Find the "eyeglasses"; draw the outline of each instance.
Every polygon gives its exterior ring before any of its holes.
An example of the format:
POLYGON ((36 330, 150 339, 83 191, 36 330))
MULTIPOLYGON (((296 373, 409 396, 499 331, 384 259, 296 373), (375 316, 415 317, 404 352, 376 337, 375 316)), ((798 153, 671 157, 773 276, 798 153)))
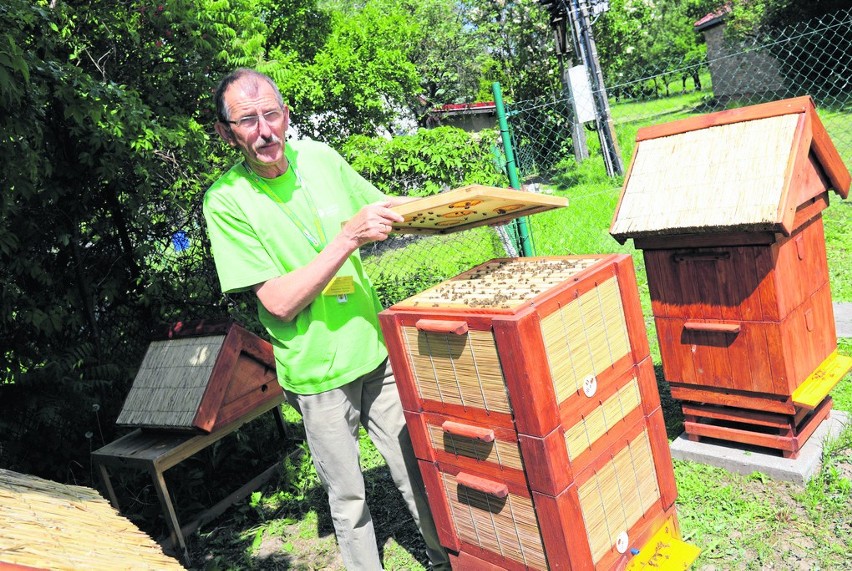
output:
POLYGON ((226 123, 233 124, 242 129, 251 130, 256 129, 262 116, 268 124, 276 124, 282 120, 284 116, 284 111, 280 109, 265 112, 261 115, 251 115, 243 117, 238 120, 226 120, 226 123))

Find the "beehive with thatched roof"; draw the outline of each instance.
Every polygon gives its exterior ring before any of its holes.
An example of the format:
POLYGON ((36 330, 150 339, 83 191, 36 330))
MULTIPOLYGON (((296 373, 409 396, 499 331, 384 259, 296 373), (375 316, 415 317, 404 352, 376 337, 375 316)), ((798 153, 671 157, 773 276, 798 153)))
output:
MULTIPOLYGON (((696 117, 641 129, 610 232, 621 243, 632 237, 637 248, 643 249, 664 371, 675 399, 751 411, 734 416, 737 421, 781 425, 787 436, 726 433, 733 440, 777 448, 792 456, 830 408, 830 383, 824 383, 806 399, 799 398, 803 384, 820 368, 836 365, 836 341, 821 213, 828 205, 831 191, 846 199, 850 185, 850 175, 807 96, 696 117), (753 412, 781 415, 770 419, 754 417, 753 412)), ((690 404, 686 427, 696 436, 709 435, 700 418, 732 419, 730 409, 699 410, 690 404)), ((714 427, 713 436, 725 438, 714 427)))
POLYGON ((172 325, 162 337, 151 342, 116 422, 120 425, 162 429, 214 431, 256 409, 264 402, 280 398, 283 392, 277 380, 271 344, 236 324, 225 321, 196 321, 172 325))
POLYGON ((95 571, 99 570, 132 569, 165 571, 184 568, 174 559, 164 554, 160 546, 112 508, 109 503, 94 490, 86 487, 62 484, 0 468, 0 568, 59 569, 95 571))

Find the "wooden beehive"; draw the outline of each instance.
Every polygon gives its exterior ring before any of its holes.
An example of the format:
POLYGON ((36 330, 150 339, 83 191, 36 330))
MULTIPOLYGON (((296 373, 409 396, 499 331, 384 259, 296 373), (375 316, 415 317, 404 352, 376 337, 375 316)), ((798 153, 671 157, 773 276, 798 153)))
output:
POLYGON ((392 228, 394 233, 421 234, 447 234, 484 225, 505 223, 516 218, 567 206, 567 198, 544 195, 511 189, 478 185, 470 185, 395 206, 394 210, 406 219, 402 222, 393 224, 392 228))
MULTIPOLYGON (((824 129, 808 96, 696 117, 640 130, 632 161, 610 231, 621 243, 630 237, 643 251, 664 371, 675 398, 703 405, 725 406, 790 416, 785 431, 800 434, 813 428, 801 426, 816 404, 795 402, 793 395, 810 375, 834 355, 836 343, 821 212, 827 207, 831 188, 844 199, 848 194, 851 177, 824 129)), ((734 420, 753 424, 753 415, 728 411, 734 420)), ((801 443, 788 441, 777 447, 790 452, 801 443)))
POLYGON ((117 569, 161 570, 184 569, 176 560, 164 554, 160 546, 121 515, 95 490, 81 486, 66 485, 28 475, 0 469, 0 519, 3 523, 0 533, 0 569, 56 569, 93 571, 98 570, 111 571, 117 569))
POLYGON ((197 430, 212 432, 254 410, 261 404, 280 397, 283 391, 277 380, 272 348, 269 343, 236 323, 221 321, 196 321, 173 325, 162 337, 151 342, 117 420, 118 425, 177 430, 197 430))
POLYGON ((459 566, 497 565, 509 569, 533 568, 608 569, 627 560, 627 547, 638 547, 673 515, 676 489, 657 389, 639 302, 631 259, 626 254, 549 258, 498 259, 487 262, 389 308, 380 317, 412 439, 443 543, 451 550, 459 566), (603 504, 593 502, 592 489, 607 499, 603 504))

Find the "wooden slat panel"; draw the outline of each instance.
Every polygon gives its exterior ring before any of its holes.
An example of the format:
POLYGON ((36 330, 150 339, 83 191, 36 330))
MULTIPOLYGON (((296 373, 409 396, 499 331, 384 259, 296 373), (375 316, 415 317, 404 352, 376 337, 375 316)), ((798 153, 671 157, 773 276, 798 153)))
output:
POLYGON ((531 498, 509 492, 505 498, 500 498, 459 485, 454 474, 443 472, 441 475, 445 493, 448 499, 452 520, 460 540, 477 546, 508 559, 525 564, 535 569, 545 569, 547 565, 540 533, 531 498))
POLYGON ((617 279, 610 278, 591 291, 578 297, 542 319, 542 332, 553 381, 557 402, 561 402, 582 389, 585 378, 599 374, 612 365, 630 351, 630 343, 617 279))
POLYGON ((593 561, 597 563, 614 545, 619 534, 627 531, 650 509, 659 501, 660 492, 647 433, 643 432, 613 456, 612 461, 596 471, 594 475, 581 485, 578 492, 593 561))
POLYGON ((792 415, 796 413, 796 409, 789 396, 782 396, 763 393, 748 393, 744 391, 738 391, 705 386, 690 386, 672 381, 670 385, 673 398, 680 401, 686 401, 698 403, 709 403, 736 407, 775 412, 792 415))
POLYGON ((499 413, 509 413, 511 408, 493 335, 487 331, 470 330, 466 335, 445 334, 420 331, 413 327, 402 327, 402 334, 413 377, 421 399, 456 405, 466 408, 476 408, 499 413))
POLYGON ((829 281, 824 230, 822 217, 817 217, 801 227, 789 238, 779 243, 775 267, 776 272, 774 276, 779 318, 782 319, 811 296, 829 281))
POLYGON ((791 395, 807 378, 837 347, 836 331, 829 284, 825 284, 808 300, 801 305, 788 316, 780 330, 781 339, 784 349, 782 356, 788 373, 786 377, 787 384, 785 388, 791 395))

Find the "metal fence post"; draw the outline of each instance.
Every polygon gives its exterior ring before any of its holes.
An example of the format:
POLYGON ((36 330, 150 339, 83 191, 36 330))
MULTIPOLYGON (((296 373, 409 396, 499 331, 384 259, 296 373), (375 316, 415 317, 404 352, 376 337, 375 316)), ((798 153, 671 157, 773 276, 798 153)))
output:
MULTIPOLYGON (((493 82, 492 87, 498 120, 506 161, 506 170, 511 188, 521 189, 517 171, 517 167, 511 142, 501 88, 499 82, 493 82)), ((529 225, 526 216, 513 220, 512 224, 518 239, 518 252, 526 258, 535 254, 529 229, 529 225)))

